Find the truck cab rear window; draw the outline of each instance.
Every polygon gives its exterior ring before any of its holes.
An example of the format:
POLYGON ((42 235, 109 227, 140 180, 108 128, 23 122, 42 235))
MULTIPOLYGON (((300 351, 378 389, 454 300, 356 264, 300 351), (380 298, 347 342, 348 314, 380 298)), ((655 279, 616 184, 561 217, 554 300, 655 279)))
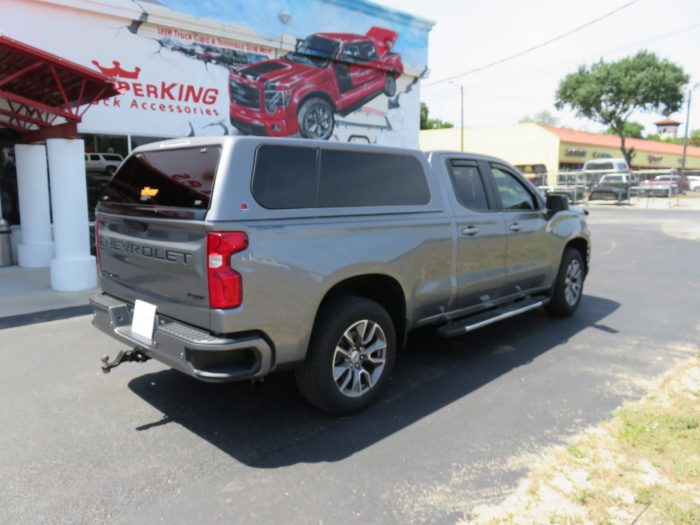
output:
POLYGON ((102 193, 101 200, 105 202, 185 208, 208 209, 214 179, 221 152, 220 147, 199 147, 175 150, 151 151, 137 154, 128 158, 110 181, 102 193))
POLYGON ((264 208, 277 209, 351 207, 414 205, 427 204, 430 200, 430 194, 426 178, 420 161, 413 156, 384 153, 368 153, 356 151, 320 149, 320 157, 316 148, 266 145, 260 147, 257 152, 252 187, 253 196, 264 208))

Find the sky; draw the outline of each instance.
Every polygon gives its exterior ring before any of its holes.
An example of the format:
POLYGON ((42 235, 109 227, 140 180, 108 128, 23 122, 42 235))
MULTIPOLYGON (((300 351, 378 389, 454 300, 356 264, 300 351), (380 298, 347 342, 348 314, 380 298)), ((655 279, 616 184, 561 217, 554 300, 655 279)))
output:
MULTIPOLYGON (((558 117, 560 126, 591 131, 602 131, 604 126, 589 120, 579 119, 569 110, 557 111, 554 107, 554 96, 560 80, 583 64, 589 65, 599 60, 614 61, 645 49, 682 67, 690 77, 690 86, 700 82, 700 0, 640 0, 608 17, 567 37, 510 61, 447 83, 429 84, 504 58, 558 36, 629 3, 630 0, 433 0, 375 0, 380 4, 433 20, 436 24, 429 36, 429 78, 422 82, 421 99, 429 105, 430 115, 460 125, 460 86, 464 86, 464 127, 511 124, 526 116, 546 110, 558 117)), ((695 89, 690 117, 690 129, 700 129, 700 85, 695 89)), ((645 125, 647 134, 655 131, 654 121, 664 118, 659 114, 635 113, 631 119, 645 125)), ((686 105, 671 117, 685 124, 686 105)))

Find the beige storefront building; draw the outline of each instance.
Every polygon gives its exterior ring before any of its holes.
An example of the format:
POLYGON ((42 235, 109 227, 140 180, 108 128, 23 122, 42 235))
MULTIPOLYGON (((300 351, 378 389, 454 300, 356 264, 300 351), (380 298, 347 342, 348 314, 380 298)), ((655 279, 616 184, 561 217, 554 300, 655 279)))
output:
MULTIPOLYGON (((586 160, 621 157, 618 137, 611 135, 585 132, 527 123, 514 125, 470 128, 464 128, 464 151, 496 156, 504 159, 528 174, 547 173, 547 184, 556 184, 556 174, 561 171, 581 169, 586 160)), ((668 169, 681 167, 683 146, 664 142, 639 139, 627 139, 627 147, 633 147, 635 152, 632 162, 632 169, 668 169)), ((462 137, 460 128, 424 130, 420 132, 420 147, 424 150, 460 150, 462 137)), ((688 146, 686 165, 687 170, 700 170, 700 147, 688 146)))

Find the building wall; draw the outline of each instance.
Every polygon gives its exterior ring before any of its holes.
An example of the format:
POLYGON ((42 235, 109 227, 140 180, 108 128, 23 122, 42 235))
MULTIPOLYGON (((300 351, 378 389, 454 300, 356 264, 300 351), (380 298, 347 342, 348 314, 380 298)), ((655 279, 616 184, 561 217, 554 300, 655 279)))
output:
POLYGON ((347 140, 418 147, 419 98, 418 79, 426 70, 428 34, 433 23, 397 11, 389 10, 363 0, 279 0, 275 2, 254 2, 239 0, 212 3, 192 0, 160 0, 160 4, 127 0, 2 0, 3 31, 8 36, 115 77, 123 93, 88 110, 79 129, 82 133, 122 134, 153 136, 234 135, 254 131, 250 122, 265 123, 272 134, 272 118, 282 124, 276 134, 296 136, 303 88, 316 82, 315 89, 335 105, 335 124, 329 140, 347 140), (373 61, 342 62, 352 85, 342 92, 335 60, 324 68, 275 60, 294 50, 298 40, 319 32, 345 33, 346 40, 365 36, 374 43, 379 56, 373 61), (244 128, 233 126, 230 81, 235 71, 263 85, 275 86, 285 101, 272 115, 263 108, 248 109, 244 128), (395 92, 386 92, 385 79, 389 70, 397 76, 395 92), (366 35, 374 27, 381 28, 379 41, 366 35), (396 36, 392 46, 382 47, 392 32, 396 36), (262 66, 249 75, 246 69, 257 64, 262 66))
MULTIPOLYGON (((599 146, 584 145, 573 143, 562 142, 559 149, 560 162, 575 165, 583 164, 587 160, 603 158, 622 158, 622 154, 619 148, 614 148, 599 146)), ((682 154, 673 154, 662 152, 637 150, 632 160, 632 169, 660 169, 681 168, 682 154)), ((686 169, 700 169, 700 157, 686 156, 686 169)))
MULTIPOLYGON (((470 128, 464 128, 464 150, 470 152, 481 154, 490 155, 501 158, 514 165, 521 166, 545 165, 547 173, 557 173, 559 161, 559 139, 536 124, 523 124, 517 125, 470 128)), ((461 132, 459 128, 436 130, 421 130, 420 135, 420 147, 424 150, 460 150, 461 132)))
MULTIPOLYGON (((536 124, 528 123, 506 126, 464 128, 464 150, 471 152, 499 157, 516 166, 533 166, 544 165, 548 174, 547 184, 556 185, 556 173, 561 169, 580 169, 585 161, 601 158, 622 158, 619 148, 561 141, 554 133, 536 124)), ((653 151, 651 147, 649 151, 638 148, 631 166, 636 169, 659 169, 680 168, 682 153, 667 153, 663 151, 653 151)), ((420 147, 424 150, 438 150, 443 149, 460 151, 460 128, 451 128, 438 130, 421 130, 420 135, 420 147)), ((687 156, 686 169, 700 169, 700 157, 691 152, 687 156)))

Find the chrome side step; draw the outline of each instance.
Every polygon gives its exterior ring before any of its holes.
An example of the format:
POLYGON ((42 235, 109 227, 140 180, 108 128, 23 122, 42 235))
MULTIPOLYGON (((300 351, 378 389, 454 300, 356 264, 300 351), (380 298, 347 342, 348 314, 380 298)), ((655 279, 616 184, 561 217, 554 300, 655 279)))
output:
POLYGON ((491 324, 519 315, 546 305, 551 300, 547 297, 535 297, 519 301, 512 305, 501 307, 478 314, 465 318, 456 320, 444 325, 437 329, 438 334, 444 337, 452 337, 464 334, 491 324))

